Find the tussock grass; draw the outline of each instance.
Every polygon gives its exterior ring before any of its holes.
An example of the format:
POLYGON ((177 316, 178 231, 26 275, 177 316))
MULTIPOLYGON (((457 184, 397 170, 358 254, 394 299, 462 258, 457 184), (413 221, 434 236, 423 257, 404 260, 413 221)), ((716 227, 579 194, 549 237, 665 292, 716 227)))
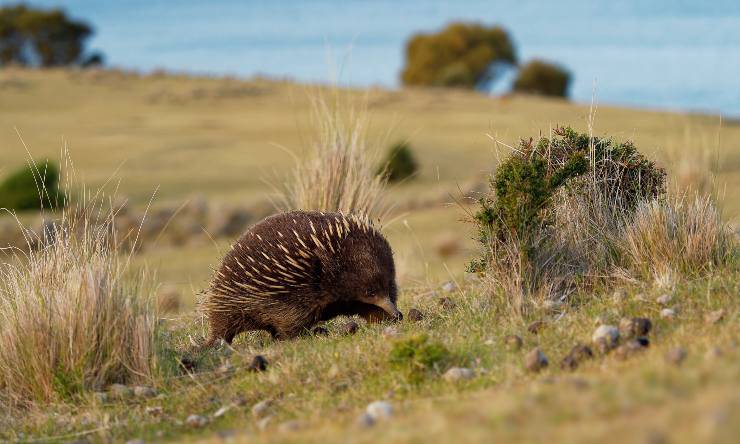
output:
POLYGON ((280 192, 278 203, 279 209, 284 211, 297 209, 366 214, 374 219, 382 218, 387 210, 384 201, 384 193, 387 180, 384 174, 376 174, 376 161, 377 152, 368 144, 367 131, 367 116, 365 111, 350 105, 345 105, 338 99, 330 103, 322 95, 312 99, 312 123, 315 129, 314 139, 302 157, 298 157, 288 181, 280 192))
POLYGON ((119 254, 115 245, 112 213, 101 221, 89 214, 97 210, 85 206, 65 211, 58 222, 46 224, 40 234, 27 233, 29 252, 16 252, 14 259, 0 266, 0 405, 7 407, 26 407, 39 403, 60 402, 78 398, 86 390, 100 390, 108 384, 151 381, 157 364, 155 343, 157 320, 152 301, 153 288, 144 273, 136 273, 128 268, 128 258, 119 254), (41 243, 42 248, 30 249, 31 242, 41 243))

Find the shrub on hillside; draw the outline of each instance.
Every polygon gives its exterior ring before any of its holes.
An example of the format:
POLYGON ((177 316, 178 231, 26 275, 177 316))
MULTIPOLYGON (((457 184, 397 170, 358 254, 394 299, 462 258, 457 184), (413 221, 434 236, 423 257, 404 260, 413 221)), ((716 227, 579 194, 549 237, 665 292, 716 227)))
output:
POLYGON ((405 142, 400 142, 393 145, 387 153, 384 163, 378 171, 378 174, 386 177, 389 182, 397 182, 410 177, 417 171, 418 165, 415 159, 409 143, 405 142))
POLYGON ((568 88, 571 81, 571 76, 569 72, 558 65, 539 60, 532 60, 520 68, 512 88, 516 92, 549 96, 562 97, 568 97, 568 88))
POLYGON ((10 174, 0 185, 0 207, 12 210, 29 210, 47 208, 57 208, 64 204, 64 200, 59 197, 59 168, 53 163, 47 162, 45 163, 34 163, 24 167, 10 174))
POLYGON ((406 46, 406 63, 401 75, 403 85, 475 88, 486 88, 491 81, 495 80, 498 65, 511 65, 516 63, 515 48, 507 32, 499 26, 487 27, 479 24, 461 23, 452 23, 438 33, 426 34, 420 33, 411 37, 406 46))

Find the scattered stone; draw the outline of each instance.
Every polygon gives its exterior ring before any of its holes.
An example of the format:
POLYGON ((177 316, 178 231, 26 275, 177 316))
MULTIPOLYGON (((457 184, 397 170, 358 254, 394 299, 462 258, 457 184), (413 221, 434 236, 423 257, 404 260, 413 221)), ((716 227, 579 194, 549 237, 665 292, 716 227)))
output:
POLYGON ((446 382, 454 383, 463 380, 467 380, 473 378, 475 374, 473 370, 469 368, 452 367, 444 373, 443 378, 446 382))
POLYGON ((568 354, 564 358, 561 363, 561 368, 564 370, 575 370, 582 361, 589 359, 593 357, 593 353, 590 347, 579 343, 574 346, 568 354))
POLYGON ((251 412, 254 417, 258 419, 266 417, 272 405, 272 400, 264 400, 259 402, 252 407, 251 412))
POLYGON ((268 366, 268 361, 264 356, 260 355, 256 355, 252 360, 247 369, 254 372, 262 372, 266 370, 268 366))
POLYGON ((145 408, 145 413, 150 416, 157 417, 161 416, 163 413, 163 408, 160 406, 150 406, 145 408))
POLYGON ((278 425, 278 431, 284 433, 290 432, 294 432, 300 430, 301 426, 300 422, 296 420, 290 420, 282 423, 278 425))
POLYGON ((458 288, 456 284, 452 281, 448 281, 443 284, 442 283, 441 289, 444 291, 449 293, 454 291, 458 288))
POLYGON ((656 298, 656 302, 661 305, 667 305, 672 301, 673 297, 671 294, 667 293, 656 298))
POLYGON ((592 342, 598 345, 600 349, 604 349, 608 351, 616 347, 619 339, 619 328, 609 325, 601 325, 596 329, 592 335, 592 342))
POLYGON ((384 329, 382 333, 384 337, 389 338, 395 337, 399 334, 397 329, 393 326, 389 326, 384 329))
POLYGON ((674 319, 676 315, 676 311, 674 309, 670 308, 665 308, 661 310, 660 315, 661 318, 670 320, 674 319))
POLYGON ((389 402, 385 401, 375 401, 366 406, 366 412, 374 421, 385 420, 391 418, 393 414, 393 407, 389 402))
POLYGON ((193 428, 201 428, 206 425, 208 421, 205 417, 200 415, 192 414, 186 418, 185 424, 193 428))
POLYGON ((546 324, 543 320, 537 320, 528 325, 527 329, 530 333, 534 334, 538 334, 544 328, 546 324))
POLYGON ((624 360, 643 350, 649 346, 649 339, 642 337, 635 339, 633 339, 617 347, 614 353, 618 359, 624 360))
POLYGON ((411 308, 413 309, 410 309, 407 315, 407 319, 412 322, 418 322, 422 321, 424 317, 423 313, 419 310, 415 308, 411 308))
POLYGON ((103 404, 107 402, 108 402, 108 394, 104 392, 94 392, 93 396, 96 402, 99 403, 103 404))
POLYGON ((441 306, 446 310, 453 310, 456 306, 455 302, 451 299, 447 297, 441 297, 438 301, 441 306))
POLYGON ((652 328, 652 322, 646 318, 634 317, 636 318, 624 318, 620 321, 619 328, 620 337, 627 339, 646 336, 652 328))
POLYGON ((725 310, 722 308, 708 313, 707 313, 704 318, 706 324, 715 324, 719 322, 724 318, 725 314, 725 310))
POLYGON ((678 366, 682 364, 685 359, 687 355, 686 349, 680 346, 670 347, 665 356, 666 360, 670 363, 678 366))
POLYGON ((314 336, 328 336, 329 332, 327 328, 320 326, 316 327, 315 327, 312 332, 314 336))
POLYGON ((509 351, 516 351, 520 350, 523 344, 522 338, 516 335, 507 335, 504 339, 505 348, 509 351))
POLYGON ((367 428, 371 427, 375 425, 376 421, 373 416, 367 413, 364 413, 358 417, 357 422, 358 426, 365 428, 367 428))
POLYGON ((620 304, 624 302, 627 298, 627 292, 622 289, 618 289, 613 292, 612 297, 612 302, 616 304, 620 304))
POLYGON ((350 320, 343 325, 341 329, 341 333, 344 335, 351 335, 355 334, 358 330, 359 329, 359 325, 356 321, 352 320, 350 320))
POLYGON ((257 422, 257 427, 260 431, 264 431, 268 428, 272 421, 273 417, 271 416, 267 416, 263 418, 262 418, 258 421, 257 422))
POLYGON ((232 407, 231 405, 225 405, 227 406, 223 406, 216 411, 213 415, 214 418, 219 418, 225 415, 232 407))
POLYGON ((133 390, 130 388, 122 384, 111 384, 108 389, 110 396, 116 399, 127 399, 133 396, 133 390))
POLYGON ((133 392, 136 397, 143 398, 149 398, 153 397, 157 395, 157 391, 153 388, 145 386, 136 386, 133 388, 133 392))
POLYGON ((548 366, 549 362, 545 354, 538 348, 534 348, 534 349, 527 353, 525 357, 525 368, 532 372, 538 372, 544 368, 548 366))

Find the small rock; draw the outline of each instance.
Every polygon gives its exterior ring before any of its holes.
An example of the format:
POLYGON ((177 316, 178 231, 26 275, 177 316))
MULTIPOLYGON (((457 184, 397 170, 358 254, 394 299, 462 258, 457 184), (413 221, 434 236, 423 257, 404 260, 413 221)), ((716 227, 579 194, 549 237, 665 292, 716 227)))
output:
POLYGON ((590 347, 582 344, 576 344, 571 350, 564 358, 561 363, 561 368, 565 370, 575 370, 582 361, 589 359, 593 357, 593 353, 590 347))
POLYGON ((389 402, 385 401, 375 401, 366 406, 366 413, 372 417, 375 421, 381 420, 385 420, 391 418, 393 414, 393 407, 389 402))
POLYGON ((656 298, 656 302, 661 305, 667 305, 672 301, 673 297, 671 294, 666 293, 656 298))
POLYGON ((452 367, 443 374, 443 379, 448 382, 453 383, 457 382, 461 380, 467 380, 473 378, 475 374, 473 370, 469 368, 452 367))
POLYGON ((351 335, 355 334, 358 330, 359 329, 359 325, 356 321, 352 320, 350 320, 343 325, 341 329, 341 333, 344 335, 351 335))
POLYGON ((422 321, 424 317, 421 311, 415 308, 411 308, 413 309, 410 309, 407 315, 407 319, 412 322, 418 322, 422 321))
POLYGON ((213 415, 214 418, 218 418, 224 416, 230 409, 231 411, 232 406, 228 405, 224 406, 223 406, 216 411, 213 415))
POLYGON ((389 338, 395 337, 399 334, 397 329, 393 326, 389 326, 385 328, 384 329, 382 333, 384 337, 389 338))
POLYGON ((157 395, 157 391, 153 388, 144 386, 136 386, 133 388, 133 392, 136 397, 143 398, 149 398, 153 397, 157 395))
POLYGON ((260 431, 264 431, 268 428, 272 421, 273 417, 271 416, 267 416, 263 418, 262 418, 258 421, 257 422, 257 427, 260 431))
POLYGON ((595 344, 604 344, 599 347, 602 348, 606 347, 607 351, 613 349, 617 345, 619 338, 619 328, 609 325, 601 325, 596 329, 592 335, 592 342, 595 344))
POLYGON ((723 309, 718 309, 718 310, 707 313, 704 318, 706 324, 715 324, 719 322, 724 318, 725 314, 725 310, 723 309))
POLYGON ((150 416, 157 417, 161 416, 163 413, 163 408, 160 406, 150 406, 145 408, 145 413, 150 416))
POLYGON ((290 432, 294 432, 300 430, 301 426, 300 422, 296 420, 290 420, 282 423, 278 425, 278 431, 284 433, 290 432))
POLYGON ((99 403, 103 404, 107 402, 108 402, 108 394, 104 392, 94 392, 93 396, 96 402, 99 403))
POLYGON ((615 356, 619 359, 623 360, 628 358, 637 353, 643 350, 649 346, 649 339, 642 337, 635 339, 631 340, 623 344, 616 348, 615 352, 615 356))
POLYGON ((268 366, 268 361, 264 356, 260 355, 256 355, 252 360, 247 369, 254 372, 262 372, 266 370, 268 366))
POLYGON ((670 347, 665 356, 666 360, 670 363, 675 365, 679 365, 686 359, 687 353, 686 349, 680 346, 670 347))
POLYGON ((525 368, 532 372, 538 372, 544 368, 548 366, 549 362, 545 354, 538 348, 534 348, 534 349, 527 353, 525 357, 525 368))
POLYGON ((133 394, 133 390, 130 388, 122 384, 111 384, 108 389, 110 396, 116 399, 126 399, 130 398, 133 394))
POLYGON ((251 410, 252 416, 258 419, 266 417, 272 405, 272 400, 263 400, 254 405, 251 410))
POLYGON ((527 329, 528 331, 529 332, 533 334, 537 334, 544 328, 546 324, 544 321, 540 320, 536 320, 528 325, 527 329))
POLYGON ((517 351, 522 348, 523 342, 522 338, 516 335, 507 335, 504 339, 505 348, 509 351, 517 351))
POLYGON ((192 414, 186 418, 185 424, 193 428, 202 428, 207 424, 208 420, 203 416, 192 414))
POLYGON ((319 327, 315 327, 312 332, 314 336, 328 336, 329 332, 327 328, 320 326, 319 327))
POLYGON ((643 337, 647 335, 652 328, 652 322, 646 318, 634 317, 636 318, 624 318, 620 321, 619 328, 620 337, 627 339, 635 337, 643 337))
POLYGON ((367 428, 371 427, 375 425, 376 421, 374 417, 367 413, 364 413, 358 417, 357 422, 358 426, 365 428, 367 428))
POLYGON ((455 302, 451 299, 447 297, 443 297, 438 300, 440 305, 446 310, 453 310, 456 306, 455 302))
POLYGON ((660 311, 660 316, 661 318, 670 320, 675 318, 676 314, 675 310, 671 308, 665 308, 660 311))
POLYGON ((452 281, 448 281, 443 284, 442 283, 441 289, 444 291, 449 293, 454 291, 458 288, 456 284, 452 281))

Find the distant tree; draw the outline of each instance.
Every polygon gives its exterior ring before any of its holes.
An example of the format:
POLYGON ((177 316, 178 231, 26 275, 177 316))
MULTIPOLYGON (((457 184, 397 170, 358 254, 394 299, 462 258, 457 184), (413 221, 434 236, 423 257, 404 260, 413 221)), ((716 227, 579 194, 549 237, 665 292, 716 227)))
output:
POLYGON ((567 70, 558 65, 539 60, 532 60, 520 68, 513 85, 513 90, 519 92, 549 96, 568 97, 568 88, 571 81, 571 75, 567 70))
POLYGON ((517 60, 514 46, 506 30, 497 26, 489 27, 472 23, 452 23, 438 33, 430 34, 419 33, 411 37, 406 46, 406 63, 400 78, 405 85, 455 87, 486 89, 496 79, 500 66, 515 65, 517 60))
MULTIPOLYGON (((73 20, 67 16, 65 12, 59 9, 45 10, 30 8, 24 5, 0 7, 0 64, 6 64, 13 63, 25 66, 40 66, 45 67, 81 64, 86 60, 84 53, 85 41, 92 35, 93 30, 87 23, 73 20)), ((102 55, 97 57, 102 62, 102 55)))

